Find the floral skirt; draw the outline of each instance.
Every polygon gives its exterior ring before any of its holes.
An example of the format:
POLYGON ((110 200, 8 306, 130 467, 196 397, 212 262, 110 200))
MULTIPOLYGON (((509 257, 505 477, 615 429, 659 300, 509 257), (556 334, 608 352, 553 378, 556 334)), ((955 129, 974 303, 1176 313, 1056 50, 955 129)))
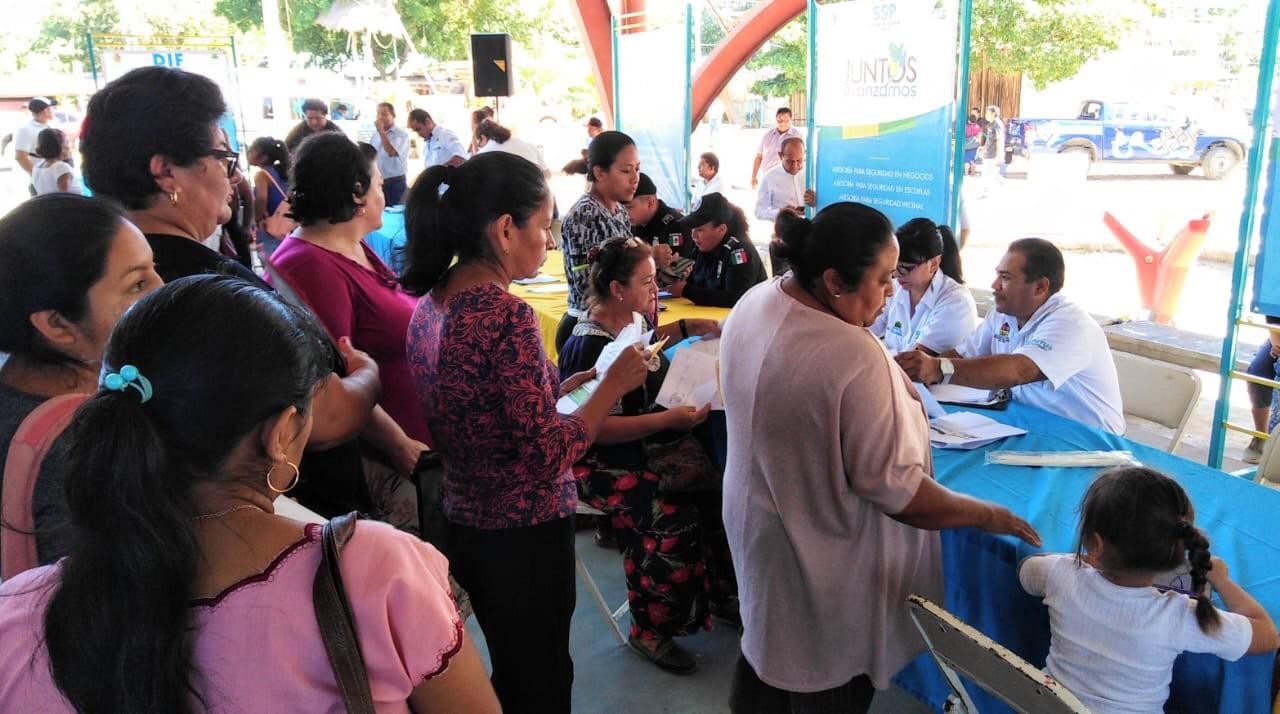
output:
POLYGON ((589 457, 574 467, 581 499, 610 517, 620 547, 632 620, 631 635, 644 639, 667 639, 711 628, 709 602, 735 594, 731 567, 727 563, 727 540, 722 551, 713 545, 723 537, 723 527, 705 524, 702 511, 692 503, 672 500, 660 494, 658 475, 648 471, 605 467, 589 457))

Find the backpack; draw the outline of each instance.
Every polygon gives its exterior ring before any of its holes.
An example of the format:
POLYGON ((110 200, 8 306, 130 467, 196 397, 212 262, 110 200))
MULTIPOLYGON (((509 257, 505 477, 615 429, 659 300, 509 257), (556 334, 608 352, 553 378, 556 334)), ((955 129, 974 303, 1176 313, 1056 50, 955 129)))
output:
POLYGON ((54 443, 68 425, 76 409, 89 398, 89 394, 75 393, 55 397, 44 402, 23 420, 11 441, 4 466, 2 490, 0 497, 0 577, 7 580, 25 571, 38 566, 34 518, 32 504, 34 489, 42 463, 54 443))

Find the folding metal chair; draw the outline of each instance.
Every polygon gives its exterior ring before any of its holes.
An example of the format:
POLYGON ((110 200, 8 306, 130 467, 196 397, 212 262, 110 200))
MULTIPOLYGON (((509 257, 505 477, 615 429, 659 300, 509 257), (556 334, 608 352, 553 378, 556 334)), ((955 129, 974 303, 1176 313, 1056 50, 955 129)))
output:
POLYGON ((961 680, 962 675, 1007 704, 1015 711, 1026 714, 1088 714, 1088 710, 1072 693, 1051 677, 922 596, 913 594, 907 599, 912 619, 951 688, 956 707, 947 710, 964 714, 977 714, 977 710, 961 680))
MULTIPOLYGON (((609 624, 620 645, 626 645, 628 641, 617 620, 629 611, 629 602, 624 602, 614 610, 610 609, 596 583, 589 572, 583 560, 575 547, 576 568, 596 605, 609 624)), ((605 516, 603 512, 579 501, 576 512, 578 516, 605 516)))

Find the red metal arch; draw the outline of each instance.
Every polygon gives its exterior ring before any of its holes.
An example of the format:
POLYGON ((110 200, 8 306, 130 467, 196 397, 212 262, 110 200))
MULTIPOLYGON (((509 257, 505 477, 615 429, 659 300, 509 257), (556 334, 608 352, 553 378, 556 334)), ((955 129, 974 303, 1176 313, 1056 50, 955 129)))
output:
MULTIPOLYGON (((807 0, 766 0, 756 6, 739 21, 694 71, 692 95, 692 128, 696 126, 715 98, 721 93, 732 77, 776 31, 806 10, 807 0)), ((612 116, 613 96, 611 14, 608 0, 575 0, 574 6, 582 35, 587 45, 599 96, 606 114, 612 116)), ((643 11, 643 0, 623 4, 627 11, 643 11)))

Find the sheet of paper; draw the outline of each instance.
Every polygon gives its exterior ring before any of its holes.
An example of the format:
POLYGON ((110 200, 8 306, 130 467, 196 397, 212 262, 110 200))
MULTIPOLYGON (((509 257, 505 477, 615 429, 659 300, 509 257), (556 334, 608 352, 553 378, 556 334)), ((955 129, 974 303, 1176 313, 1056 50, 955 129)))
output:
POLYGON ((932 445, 939 448, 968 450, 981 447, 1007 437, 1027 434, 1026 430, 1001 423, 982 415, 971 412, 957 412, 930 420, 930 440, 932 445))
POLYGON ((565 293, 569 291, 569 287, 567 283, 540 285, 529 288, 529 293, 534 294, 546 294, 565 293))
POLYGON ((936 417, 944 417, 948 414, 942 407, 930 390, 922 383, 916 382, 912 384, 916 389, 924 405, 926 413, 928 418, 932 419, 936 417))
POLYGON ((553 283, 559 282, 559 278, 549 275, 538 275, 532 278, 516 279, 513 282, 520 285, 533 285, 553 283))
POLYGON ((655 401, 660 405, 669 409, 681 406, 700 407, 710 402, 713 409, 723 409, 723 402, 720 394, 718 380, 718 358, 701 351, 690 348, 679 351, 671 363, 655 401))
POLYGON ((636 313, 632 322, 620 332, 614 340, 603 348, 594 365, 597 376, 561 398, 557 402, 557 412, 565 414, 574 413, 596 390, 611 366, 625 349, 637 344, 649 344, 653 335, 652 331, 645 332, 643 318, 636 313))
POLYGON ((973 388, 959 385, 943 384, 929 385, 928 389, 939 403, 989 405, 999 402, 997 396, 992 390, 973 388))

